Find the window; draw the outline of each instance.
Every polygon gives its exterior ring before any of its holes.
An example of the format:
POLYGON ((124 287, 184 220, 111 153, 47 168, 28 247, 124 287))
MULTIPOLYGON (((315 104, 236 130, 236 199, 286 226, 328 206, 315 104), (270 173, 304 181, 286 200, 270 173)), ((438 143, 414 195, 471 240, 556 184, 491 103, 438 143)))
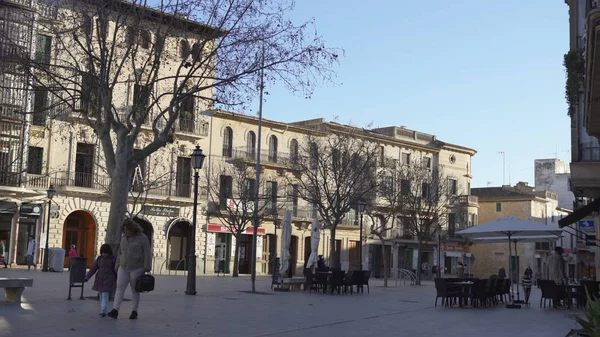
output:
POLYGON ((431 193, 430 188, 431 190, 430 184, 426 182, 423 182, 422 185, 422 191, 421 196, 425 201, 429 201, 431 193))
POLYGON ((80 98, 80 107, 81 111, 89 114, 94 108, 97 104, 98 97, 96 93, 97 91, 97 83, 93 75, 87 73, 82 75, 81 89, 80 98))
POLYGON ((140 47, 144 49, 150 49, 151 41, 151 37, 150 33, 146 30, 142 30, 141 32, 140 30, 140 47))
POLYGON ((34 90, 34 98, 33 113, 32 124, 34 125, 45 126, 46 119, 47 99, 48 90, 40 87, 36 87, 34 90))
POLYGON ((404 238, 408 238, 412 237, 412 232, 410 226, 410 219, 407 217, 401 217, 399 218, 398 219, 398 231, 400 236, 404 238))
POLYGON ((245 201, 255 201, 256 197, 256 180, 251 178, 246 178, 244 182, 244 189, 242 195, 242 199, 245 201))
POLYGON ((256 144, 256 134, 252 131, 251 130, 248 134, 247 139, 247 143, 246 147, 247 157, 248 159, 255 160, 256 158, 256 148, 255 150, 256 144))
POLYGON ((380 166, 384 166, 385 164, 385 151, 384 146, 380 146, 379 151, 379 160, 380 166))
POLYGON ((291 192, 292 210, 292 214, 293 216, 297 216, 298 214, 298 209, 299 193, 298 188, 300 187, 296 184, 292 185, 291 186, 291 192))
POLYGON ((94 144, 77 143, 75 163, 74 182, 75 186, 84 187, 93 187, 93 176, 94 154, 94 144))
POLYGON ((126 37, 128 45, 130 46, 134 46, 136 42, 137 38, 137 34, 136 30, 132 27, 127 27, 126 33, 126 37))
POLYGON ((455 235, 456 225, 456 214, 454 213, 449 213, 448 216, 448 235, 452 237, 455 235))
POLYGON ((133 118, 136 120, 142 116, 147 114, 147 110, 149 105, 151 91, 150 86, 146 85, 135 84, 134 87, 133 105, 134 111, 133 118))
POLYGON ((430 157, 424 157, 423 159, 424 163, 424 167, 429 168, 430 170, 432 162, 432 158, 430 157))
POLYGON ((316 143, 312 142, 309 146, 310 150, 310 168, 314 170, 318 168, 319 162, 319 152, 318 147, 316 143))
POLYGON ((188 58, 190 54, 190 46, 187 40, 181 40, 180 43, 180 57, 184 60, 188 58))
POLYGON ((99 19, 96 19, 96 31, 98 38, 99 41, 103 41, 105 39, 107 31, 107 23, 105 20, 104 23, 99 19))
MULTIPOLYGON (((131 178, 131 191, 138 192, 143 192, 144 190, 145 183, 146 178, 145 161, 143 160, 138 163, 133 172, 131 178)), ((138 153, 142 150, 138 149, 134 149, 134 153, 138 153)))
POLYGON ((232 150, 233 132, 231 128, 230 127, 226 127, 224 131, 223 138, 223 145, 222 156, 225 157, 232 157, 232 150))
POLYGON ((28 150, 27 173, 41 175, 43 166, 43 148, 37 147, 33 147, 29 146, 28 150))
POLYGON ((191 197, 191 179, 192 175, 191 168, 191 158, 183 157, 178 157, 177 160, 176 185, 176 195, 180 197, 191 197))
POLYGON ((409 196, 411 187, 410 185, 410 181, 405 179, 402 179, 401 181, 400 188, 400 192, 402 196, 409 196))
POLYGON ((476 226, 478 225, 477 220, 477 214, 470 214, 471 220, 470 219, 470 224, 468 225, 472 226, 476 226))
POLYGON ((277 190, 278 186, 277 182, 271 181, 267 181, 266 184, 266 198, 265 213, 270 214, 271 214, 276 210, 277 206, 277 190))
POLYGON ((502 206, 501 202, 497 202, 496 205, 496 212, 502 212, 502 206))
POLYGON ((220 176, 219 195, 219 204, 221 208, 226 208, 227 206, 227 199, 233 198, 232 197, 232 176, 222 175, 220 176))
POLYGON ((82 28, 85 36, 91 39, 93 22, 91 17, 87 15, 84 15, 82 19, 82 28))
POLYGON ((51 45, 52 39, 50 36, 42 35, 38 35, 37 40, 35 58, 36 62, 43 64, 49 64, 51 59, 51 45))
POLYGON ((299 149, 298 141, 296 139, 292 139, 290 142, 290 158, 292 163, 294 164, 298 163, 299 149))
POLYGON ((402 153, 401 156, 402 164, 406 165, 410 164, 410 154, 408 153, 402 153))
POLYGON ((269 151, 268 160, 271 162, 275 163, 277 162, 278 152, 278 140, 276 136, 275 135, 271 135, 269 139, 269 151))
POLYGON ((192 48, 192 56, 195 62, 199 61, 202 55, 202 47, 200 43, 195 43, 192 48))
POLYGON ((452 195, 456 195, 457 193, 457 180, 455 179, 449 179, 448 182, 448 194, 452 195))
POLYGON ((187 96, 180 104, 180 109, 181 109, 179 117, 179 129, 184 132, 194 133, 194 126, 195 125, 194 120, 194 109, 195 101, 193 96, 187 96))

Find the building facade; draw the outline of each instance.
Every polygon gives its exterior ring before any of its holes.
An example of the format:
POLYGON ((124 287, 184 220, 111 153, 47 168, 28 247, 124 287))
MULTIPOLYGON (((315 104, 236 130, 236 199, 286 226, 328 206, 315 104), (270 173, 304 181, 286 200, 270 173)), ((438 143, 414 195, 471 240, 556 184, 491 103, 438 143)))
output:
MULTIPOLYGON (((472 189, 472 193, 479 197, 479 215, 480 223, 485 223, 508 216, 556 227, 559 220, 569 213, 558 206, 558 198, 556 193, 548 191, 538 191, 524 182, 520 182, 513 186, 478 188, 472 189)), ((539 272, 542 277, 547 274, 547 267, 546 260, 551 253, 555 243, 547 242, 525 243, 518 243, 516 258, 513 250, 513 257, 511 258, 509 252, 509 247, 508 243, 501 243, 472 245, 471 251, 475 257, 471 272, 477 277, 487 277, 498 272, 501 267, 505 268, 507 272, 519 268, 521 272, 530 266, 534 274, 539 272)), ((576 262, 573 258, 569 263, 569 270, 575 271, 576 262)), ((520 279, 516 275, 512 275, 512 279, 520 279)))

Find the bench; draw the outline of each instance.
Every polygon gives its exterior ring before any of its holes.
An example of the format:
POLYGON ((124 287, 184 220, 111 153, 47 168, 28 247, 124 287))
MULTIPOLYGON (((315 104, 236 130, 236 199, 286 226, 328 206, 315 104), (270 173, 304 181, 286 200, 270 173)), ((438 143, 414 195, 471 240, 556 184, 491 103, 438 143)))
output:
POLYGON ((29 278, 0 278, 0 288, 5 288, 6 294, 6 303, 21 303, 21 297, 23 292, 26 287, 33 287, 33 279, 29 278))
POLYGON ((284 278, 282 281, 282 287, 293 290, 300 290, 303 283, 304 285, 305 281, 305 277, 293 277, 291 278, 284 278))

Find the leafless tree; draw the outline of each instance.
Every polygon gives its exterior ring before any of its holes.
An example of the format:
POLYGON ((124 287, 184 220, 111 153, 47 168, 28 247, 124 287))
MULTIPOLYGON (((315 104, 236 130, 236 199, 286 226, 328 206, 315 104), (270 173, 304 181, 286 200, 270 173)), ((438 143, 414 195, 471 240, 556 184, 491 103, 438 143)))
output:
MULTIPOLYGON (((194 116, 187 109, 193 102, 203 109, 226 105, 243 105, 256 95, 259 71, 266 69, 267 82, 281 81, 290 89, 309 96, 316 83, 333 79, 332 66, 338 59, 337 51, 326 48, 320 36, 313 31, 313 21, 296 25, 288 17, 293 7, 293 0, 272 0, 264 1, 242 0, 219 1, 201 0, 163 0, 159 1, 133 0, 63 0, 57 2, 57 7, 45 7, 44 17, 36 24, 39 37, 48 36, 52 44, 37 43, 40 49, 30 54, 28 46, 23 46, 10 35, 2 37, 14 57, 2 65, 2 70, 27 76, 32 87, 48 93, 51 118, 66 120, 74 118, 87 124, 99 138, 106 167, 111 179, 111 202, 106 241, 117 247, 120 237, 119 226, 126 215, 132 174, 139 163, 151 154, 173 142, 177 128, 194 116), (135 143, 143 133, 148 135, 138 152, 134 152, 135 143), (46 54, 44 48, 52 46, 52 55, 46 54)), ((22 86, 12 89, 9 84, 7 89, 23 90, 22 86)))
POLYGON ((299 145, 299 155, 292 160, 299 173, 290 183, 297 184, 298 196, 313 206, 331 234, 330 255, 330 265, 339 268, 340 262, 337 257, 335 240, 337 227, 352 209, 356 208, 357 203, 362 200, 371 200, 377 186, 376 151, 376 145, 364 138, 351 133, 352 131, 356 132, 357 128, 348 128, 348 132, 335 132, 331 130, 324 135, 308 136, 303 145, 299 145))
POLYGON ((279 202, 279 191, 285 191, 285 180, 278 178, 268 179, 271 184, 267 186, 267 181, 262 174, 258 185, 264 192, 256 195, 255 191, 256 185, 256 173, 255 169, 240 161, 235 161, 231 163, 219 162, 211 164, 214 166, 207 172, 209 203, 209 214, 217 216, 225 227, 232 233, 236 240, 234 259, 233 276, 237 277, 239 273, 239 245, 241 236, 248 228, 252 227, 252 222, 254 218, 254 212, 255 202, 258 198, 257 220, 259 224, 266 218, 271 217, 283 209, 284 204, 279 202))
POLYGON ((372 236, 377 238, 380 242, 382 247, 382 258, 384 270, 384 287, 388 286, 389 271, 390 261, 385 249, 386 243, 390 241, 389 236, 397 222, 397 217, 395 213, 389 211, 389 207, 382 207, 378 205, 374 205, 370 207, 367 207, 366 212, 371 221, 371 226, 369 231, 372 236))
MULTIPOLYGON (((399 221, 399 231, 410 234, 416 239, 418 246, 418 269, 422 263, 422 248, 427 244, 435 241, 439 232, 447 223, 449 200, 448 178, 437 168, 431 168, 419 161, 409 164, 398 164, 386 165, 382 173, 383 177, 379 191, 379 195, 388 214, 399 221)), ((421 273, 417 271, 417 281, 420 285, 421 273)))

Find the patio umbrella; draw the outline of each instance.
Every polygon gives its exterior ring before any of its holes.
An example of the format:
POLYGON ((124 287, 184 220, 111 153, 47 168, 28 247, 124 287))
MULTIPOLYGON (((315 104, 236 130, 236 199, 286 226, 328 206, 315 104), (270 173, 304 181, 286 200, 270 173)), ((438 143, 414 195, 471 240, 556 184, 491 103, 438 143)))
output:
POLYGON ((314 219, 311 228, 311 252, 306 264, 306 268, 310 268, 314 272, 318 262, 318 248, 320 241, 320 231, 318 219, 314 219))
POLYGON ((290 211, 286 211, 283 221, 282 227, 281 240, 281 259, 280 274, 284 277, 289 277, 288 271, 290 264, 291 255, 290 252, 291 237, 292 231, 291 225, 292 219, 290 211))
MULTIPOLYGON (((504 217, 496 220, 456 232, 457 234, 473 242, 485 242, 489 243, 498 242, 497 240, 508 241, 509 245, 509 254, 512 258, 512 251, 511 242, 515 242, 515 250, 517 241, 522 242, 530 237, 533 242, 546 240, 548 237, 558 239, 562 232, 558 227, 541 224, 536 222, 519 219, 515 217, 504 217)), ((514 297, 510 296, 513 303, 512 307, 514 307, 514 297)), ((513 282, 511 282, 511 292, 513 292, 513 282)), ((511 270, 513 275, 516 270, 511 270)))

